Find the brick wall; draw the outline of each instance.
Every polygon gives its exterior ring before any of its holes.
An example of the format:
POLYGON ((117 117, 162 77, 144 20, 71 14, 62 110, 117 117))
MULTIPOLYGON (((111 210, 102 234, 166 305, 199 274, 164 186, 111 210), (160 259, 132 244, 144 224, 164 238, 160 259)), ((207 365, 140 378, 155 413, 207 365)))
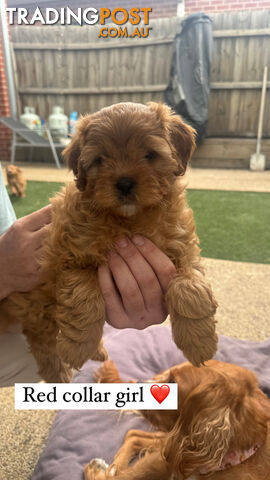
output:
POLYGON ((270 0, 185 0, 185 13, 189 14, 200 11, 215 13, 225 11, 231 11, 267 9, 270 8, 270 0))
MULTIPOLYGON (((270 8, 270 0, 185 0, 185 12, 188 14, 199 11, 211 12, 241 10, 259 9, 270 8)), ((138 7, 152 7, 153 10, 150 18, 167 17, 175 16, 177 11, 177 5, 181 0, 110 0, 106 1, 102 0, 96 0, 90 4, 97 8, 104 7, 111 8, 115 8, 120 6, 128 9, 135 6, 138 7)), ((24 0, 7 0, 8 6, 13 7, 25 7, 31 12, 38 5, 41 9, 52 6, 56 8, 66 6, 66 2, 62 0, 52 0, 36 2, 24 0)), ((74 9, 78 7, 78 0, 71 0, 67 3, 69 7, 74 9)), ((85 8, 89 7, 89 1, 85 0, 80 0, 79 5, 80 7, 85 8)))
MULTIPOLYGON (((120 6, 129 9, 133 7, 141 8, 146 7, 152 8, 151 16, 150 17, 151 19, 155 18, 176 16, 177 10, 177 0, 126 0, 122 1, 116 0, 110 0, 105 2, 104 0, 96 0, 90 4, 96 7, 96 8, 105 7, 112 9, 120 6)), ((77 5, 74 0, 70 2, 69 1, 68 5, 75 8, 77 5)), ((89 7, 89 2, 84 5, 89 7)), ((81 7, 82 0, 80 4, 81 7)))
MULTIPOLYGON (((2 41, 2 35, 0 31, 0 116, 10 116, 10 110, 8 94, 6 76, 5 72, 4 55, 2 41)), ((4 161, 9 160, 10 156, 10 149, 11 135, 10 130, 6 128, 0 123, 0 161, 4 161)))

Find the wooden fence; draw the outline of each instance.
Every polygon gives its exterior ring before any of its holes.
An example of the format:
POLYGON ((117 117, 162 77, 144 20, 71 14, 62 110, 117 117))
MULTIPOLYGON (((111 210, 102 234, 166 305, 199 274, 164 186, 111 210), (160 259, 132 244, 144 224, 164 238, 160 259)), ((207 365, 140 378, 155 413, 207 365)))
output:
POLYGON ((115 38, 105 39, 97 37, 101 26, 35 27, 25 27, 19 26, 12 28, 12 36, 16 58, 18 85, 18 89, 22 105, 34 105, 41 116, 47 116, 54 104, 63 106, 68 114, 72 109, 81 113, 95 111, 104 106, 121 101, 145 102, 151 100, 162 100, 164 90, 168 81, 170 68, 172 44, 177 26, 175 19, 153 20, 154 30, 150 34, 149 38, 140 40, 126 38, 119 40, 115 38))
MULTIPOLYGON (((99 26, 41 26, 11 26, 11 33, 15 55, 16 77, 20 107, 27 105, 34 106, 41 117, 48 117, 53 105, 62 105, 67 114, 74 110, 82 113, 95 111, 104 106, 121 101, 145 102, 151 100, 163 100, 163 93, 168 83, 174 36, 179 28, 179 18, 153 20, 150 24, 153 28, 148 38, 138 40, 126 38, 119 39, 113 38, 108 39, 98 38, 99 26)), ((214 43, 209 113, 208 136, 241 137, 256 137, 263 69, 266 64, 270 67, 270 11, 263 11, 229 12, 212 15, 214 43)), ((268 82, 263 136, 270 137, 270 81, 268 82)))
MULTIPOLYGON (((252 137, 256 136, 264 65, 270 66, 270 9, 265 11, 233 12, 214 15, 214 47, 212 63, 211 89, 209 112, 208 136, 237 136, 252 137)), ((265 112, 264 135, 270 137, 270 81, 268 81, 268 89, 265 112)))

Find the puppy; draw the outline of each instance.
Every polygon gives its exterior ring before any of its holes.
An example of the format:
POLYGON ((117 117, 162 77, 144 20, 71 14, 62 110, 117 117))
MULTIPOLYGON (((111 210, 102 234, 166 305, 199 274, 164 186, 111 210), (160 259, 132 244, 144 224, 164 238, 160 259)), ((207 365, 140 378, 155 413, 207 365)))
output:
POLYGON ((210 287, 204 277, 192 211, 186 204, 184 187, 181 181, 194 148, 194 130, 186 124, 165 105, 150 103, 146 105, 131 103, 120 103, 81 118, 75 135, 63 155, 77 178, 52 200, 52 223, 48 230, 48 235, 44 243, 44 256, 42 263, 45 273, 45 283, 28 294, 14 294, 0 304, 0 319, 12 316, 21 320, 32 351, 37 361, 41 377, 50 382, 67 381, 69 377, 69 367, 80 368, 88 358, 104 360, 106 354, 101 342, 103 327, 105 320, 105 307, 97 279, 97 267, 106 261, 108 251, 113 248, 115 241, 123 236, 131 237, 138 233, 148 237, 168 255, 176 266, 177 273, 170 283, 165 299, 171 319, 173 334, 176 343, 190 361, 199 366, 214 355, 217 343, 214 316, 217 305, 210 287))
POLYGON ((20 168, 14 165, 7 165, 6 170, 7 180, 12 194, 16 196, 24 198, 25 197, 26 181, 20 168))
MULTIPOLYGON (((253 373, 241 367, 218 361, 211 360, 199 369, 187 363, 176 366, 154 377, 153 381, 161 383, 177 382, 178 386, 178 411, 140 411, 158 430, 154 433, 132 430, 126 435, 123 445, 117 453, 111 466, 106 466, 105 462, 97 459, 93 460, 85 468, 85 480, 108 480, 112 478, 116 480, 183 480, 189 478, 194 480, 267 480, 270 475, 270 402, 259 388, 257 379, 253 373)), ((121 379, 113 362, 109 361, 105 363, 97 375, 97 380, 106 383, 119 382, 121 379)))

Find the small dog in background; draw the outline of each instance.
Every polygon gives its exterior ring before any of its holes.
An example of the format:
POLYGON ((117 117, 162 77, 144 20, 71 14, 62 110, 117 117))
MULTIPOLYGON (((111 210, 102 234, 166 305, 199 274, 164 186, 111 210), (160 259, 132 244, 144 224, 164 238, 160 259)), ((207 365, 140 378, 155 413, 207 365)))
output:
POLYGON ((6 170, 7 180, 12 194, 18 197, 20 197, 24 198, 25 196, 26 185, 26 181, 20 168, 14 165, 7 165, 6 170))
MULTIPOLYGON (((94 459, 85 468, 85 480, 183 480, 187 479, 198 480, 268 480, 270 476, 270 401, 260 389, 255 375, 247 369, 220 361, 210 360, 204 367, 197 368, 188 363, 177 365, 155 376, 153 383, 178 383, 178 410, 163 411, 145 410, 140 412, 158 430, 154 432, 146 432, 138 430, 131 430, 127 433, 122 446, 116 455, 112 464, 108 467, 102 459, 94 459)), ((115 364, 107 360, 96 374, 96 380, 102 383, 118 383, 122 382, 115 364)))
POLYGON ((40 376, 49 382, 69 381, 71 371, 70 367, 79 368, 90 358, 104 361, 106 354, 101 341, 106 314, 105 305, 98 282, 98 267, 107 261, 108 252, 115 248, 115 243, 122 237, 129 239, 136 235, 144 236, 157 245, 175 263, 176 273, 163 296, 171 319, 173 336, 177 345, 194 365, 198 366, 214 356, 217 346, 214 315, 217 305, 210 286, 204 276, 192 210, 188 207, 185 196, 185 185, 181 181, 195 146, 195 131, 167 106, 153 102, 146 105, 127 102, 116 104, 81 118, 78 123, 75 135, 62 154, 75 175, 76 179, 52 199, 52 222, 43 246, 43 256, 44 284, 27 293, 14 293, 0 303, 0 323, 12 317, 21 322, 32 352, 38 363, 40 376))

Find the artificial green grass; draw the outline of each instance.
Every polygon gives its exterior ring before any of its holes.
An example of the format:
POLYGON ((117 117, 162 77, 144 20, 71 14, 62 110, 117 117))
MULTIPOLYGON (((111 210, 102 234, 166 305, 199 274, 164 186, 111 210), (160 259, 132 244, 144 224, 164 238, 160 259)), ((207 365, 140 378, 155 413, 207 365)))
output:
POLYGON ((27 215, 43 207, 49 203, 49 199, 57 192, 61 190, 61 187, 65 184, 57 182, 31 181, 27 181, 27 185, 26 194, 25 198, 21 198, 13 196, 10 197, 16 214, 17 218, 27 215))
MULTIPOLYGON (((189 190, 187 194, 188 202, 194 213, 196 225, 202 251, 202 255, 206 257, 256 263, 270 263, 270 193, 237 192, 233 191, 189 190)), ((18 218, 28 214, 46 205, 50 197, 56 192, 60 190, 63 184, 55 182, 44 182, 28 181, 25 199, 12 198, 13 205, 18 218)))
POLYGON ((203 256, 206 257, 239 261, 261 263, 270 263, 270 193, 263 193, 224 191, 194 190, 188 190, 188 201, 194 212, 195 220, 203 256))

